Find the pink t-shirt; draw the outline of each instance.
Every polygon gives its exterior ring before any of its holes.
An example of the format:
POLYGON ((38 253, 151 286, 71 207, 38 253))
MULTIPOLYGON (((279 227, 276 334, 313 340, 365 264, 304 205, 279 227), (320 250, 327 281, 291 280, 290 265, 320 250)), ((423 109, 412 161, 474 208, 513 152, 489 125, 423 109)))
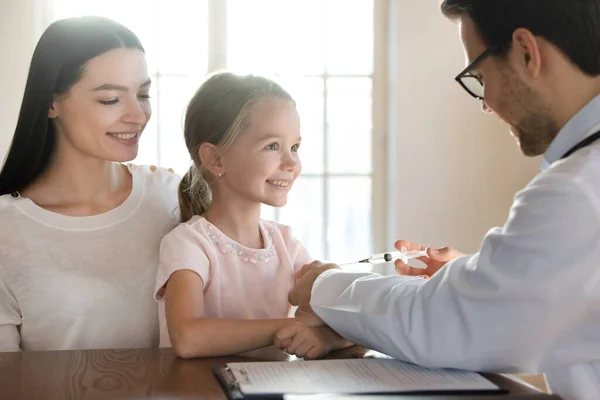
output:
MULTIPOLYGON (((260 228, 265 249, 250 249, 229 238, 203 217, 195 216, 190 221, 180 224, 163 238, 160 248, 159 265, 154 294, 156 300, 162 303, 164 290, 161 290, 173 273, 179 270, 189 270, 198 274, 204 283, 204 316, 215 318, 250 319, 274 319, 287 317, 290 313, 289 293, 293 286, 295 272, 312 260, 304 245, 292 236, 290 227, 270 221, 260 220, 260 228)), ((170 346, 164 313, 164 304, 160 304, 161 347, 170 346)))

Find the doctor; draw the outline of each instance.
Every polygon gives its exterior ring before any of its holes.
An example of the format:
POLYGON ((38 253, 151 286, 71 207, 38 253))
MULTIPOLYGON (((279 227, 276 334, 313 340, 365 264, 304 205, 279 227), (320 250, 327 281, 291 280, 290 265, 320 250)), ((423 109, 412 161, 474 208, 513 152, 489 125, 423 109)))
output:
MULTIPOLYGON (((327 324, 352 341, 404 360, 431 367, 451 367, 483 371, 520 372, 544 372, 553 391, 569 399, 600 399, 600 139, 600 0, 444 0, 441 6, 443 13, 458 24, 460 35, 469 63, 456 79, 469 95, 481 102, 484 113, 495 113, 508 124, 525 156, 544 155, 542 171, 526 188, 517 194, 505 225, 489 231, 476 255, 464 255, 452 249, 428 249, 429 258, 422 258, 430 279, 422 279, 423 269, 413 269, 399 260, 395 266, 403 276, 382 277, 376 274, 342 272, 335 266, 316 262, 303 268, 290 299, 306 312, 311 310, 327 324)), ((275 343, 284 348, 294 339, 295 327, 289 326, 278 332, 275 343)), ((395 247, 413 250, 426 248, 414 243, 398 241, 395 247)))

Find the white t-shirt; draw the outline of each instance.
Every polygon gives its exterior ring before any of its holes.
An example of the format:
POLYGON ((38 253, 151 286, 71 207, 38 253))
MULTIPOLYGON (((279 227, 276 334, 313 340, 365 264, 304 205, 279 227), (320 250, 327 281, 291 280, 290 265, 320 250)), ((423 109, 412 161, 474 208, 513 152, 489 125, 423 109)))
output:
POLYGON ((87 217, 70 217, 48 211, 38 206, 28 199, 9 195, 0 196, 0 351, 108 348, 136 348, 157 346, 159 341, 158 317, 157 306, 152 297, 158 264, 159 247, 162 239, 177 223, 177 188, 180 178, 169 170, 154 167, 129 165, 129 170, 132 175, 132 192, 122 205, 103 214, 87 217))

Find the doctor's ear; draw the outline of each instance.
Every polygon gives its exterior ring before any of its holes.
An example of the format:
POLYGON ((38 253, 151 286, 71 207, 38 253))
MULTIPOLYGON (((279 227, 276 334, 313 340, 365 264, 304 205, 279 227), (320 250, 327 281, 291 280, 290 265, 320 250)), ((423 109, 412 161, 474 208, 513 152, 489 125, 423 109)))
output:
POLYGON ((540 76, 542 68, 543 60, 539 39, 529 30, 523 28, 519 28, 514 31, 512 47, 514 53, 516 62, 515 65, 522 74, 530 80, 534 81, 538 79, 540 76))
POLYGON ((205 142, 200 147, 198 151, 198 155, 200 159, 202 166, 215 177, 221 177, 225 173, 222 156, 218 147, 211 143, 205 142))

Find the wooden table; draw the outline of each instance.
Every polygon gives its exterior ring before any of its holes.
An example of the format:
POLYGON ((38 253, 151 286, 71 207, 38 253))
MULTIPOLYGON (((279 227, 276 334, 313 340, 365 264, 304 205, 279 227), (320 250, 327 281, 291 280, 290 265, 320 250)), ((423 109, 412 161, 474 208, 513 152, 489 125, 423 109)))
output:
MULTIPOLYGON (((41 399, 56 400, 85 399, 140 399, 144 398, 157 399, 227 399, 212 373, 212 366, 217 363, 256 360, 285 360, 288 356, 276 350, 255 352, 250 358, 234 357, 186 360, 178 358, 171 349, 126 349, 122 350, 94 350, 0 353, 0 399, 20 400, 41 399)), ((538 393, 533 387, 508 376, 500 375, 488 375, 492 380, 507 387, 514 393, 538 393)), ((352 348, 335 354, 333 358, 353 358, 366 356, 366 350, 359 348, 352 348)))

